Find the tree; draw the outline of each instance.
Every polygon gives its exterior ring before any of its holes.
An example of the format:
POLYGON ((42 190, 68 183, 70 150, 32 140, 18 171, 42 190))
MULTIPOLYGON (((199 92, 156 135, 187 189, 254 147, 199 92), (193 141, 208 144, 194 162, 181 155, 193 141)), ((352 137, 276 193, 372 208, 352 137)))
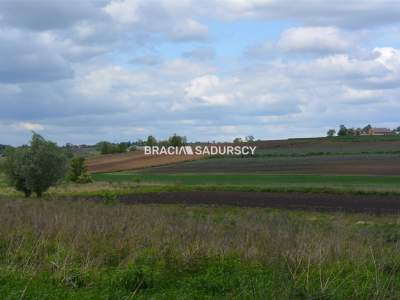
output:
POLYGON ((151 135, 149 136, 148 137, 146 143, 147 146, 155 146, 157 145, 157 141, 155 137, 151 135))
POLYGON ((336 132, 336 130, 334 129, 329 129, 327 132, 327 136, 330 137, 331 137, 335 136, 336 132))
POLYGON ((169 144, 172 146, 177 147, 184 146, 182 145, 186 144, 186 137, 184 136, 180 136, 176 134, 173 135, 173 136, 169 138, 169 144))
POLYGON ((245 139, 246 142, 254 142, 255 139, 254 136, 250 135, 248 136, 246 136, 245 139))
POLYGON ((40 135, 33 133, 30 146, 21 147, 11 151, 7 154, 5 166, 7 177, 17 190, 25 192, 25 196, 29 197, 32 192, 36 193, 37 197, 41 197, 44 192, 51 186, 55 184, 66 175, 67 167, 67 159, 63 150, 54 143, 46 140, 40 135))
POLYGON ((348 129, 344 126, 346 125, 340 125, 340 128, 338 132, 338 136, 344 136, 348 135, 348 129))
POLYGON ((372 126, 369 124, 363 128, 362 131, 363 133, 368 134, 370 130, 371 128, 372 130, 372 126))
POLYGON ((3 165, 4 171, 10 185, 14 186, 16 190, 24 193, 26 197, 31 197, 32 191, 26 184, 26 179, 25 177, 27 169, 29 165, 29 148, 25 146, 17 148, 9 149, 6 152, 6 158, 3 165))
POLYGON ((77 156, 72 159, 70 165, 69 179, 72 181, 77 182, 81 175, 82 175, 87 172, 87 169, 85 165, 85 159, 86 158, 77 156))
POLYGON ((241 143, 243 142, 242 138, 238 137, 234 139, 233 142, 234 144, 241 143))

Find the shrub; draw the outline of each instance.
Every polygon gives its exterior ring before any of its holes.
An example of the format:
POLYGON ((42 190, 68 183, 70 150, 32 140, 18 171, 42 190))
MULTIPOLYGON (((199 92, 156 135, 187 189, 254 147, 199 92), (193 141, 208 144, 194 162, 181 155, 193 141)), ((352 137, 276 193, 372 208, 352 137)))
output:
POLYGON ((76 182, 82 184, 89 183, 93 182, 93 180, 90 174, 86 172, 82 174, 77 178, 76 182))
POLYGON ((5 164, 5 173, 9 181, 16 189, 25 193, 28 198, 34 191, 39 198, 51 186, 55 184, 64 177, 67 169, 67 160, 65 154, 55 143, 46 140, 34 132, 29 146, 25 146, 14 149, 7 152, 5 164))
POLYGON ((83 157, 75 157, 71 160, 70 167, 69 179, 74 182, 77 182, 80 176, 88 171, 85 165, 85 158, 83 157))

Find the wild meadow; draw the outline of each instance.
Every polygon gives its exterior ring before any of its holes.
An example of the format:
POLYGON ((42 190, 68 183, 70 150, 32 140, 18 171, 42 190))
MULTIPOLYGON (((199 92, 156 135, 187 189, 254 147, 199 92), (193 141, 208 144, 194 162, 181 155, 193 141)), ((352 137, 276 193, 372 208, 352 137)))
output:
POLYGON ((325 213, 278 210, 259 208, 246 208, 164 205, 127 205, 116 202, 96 203, 88 201, 47 199, 14 199, 0 200, 0 293, 4 299, 236 299, 394 299, 400 298, 400 219, 396 216, 375 216, 359 214, 325 213))

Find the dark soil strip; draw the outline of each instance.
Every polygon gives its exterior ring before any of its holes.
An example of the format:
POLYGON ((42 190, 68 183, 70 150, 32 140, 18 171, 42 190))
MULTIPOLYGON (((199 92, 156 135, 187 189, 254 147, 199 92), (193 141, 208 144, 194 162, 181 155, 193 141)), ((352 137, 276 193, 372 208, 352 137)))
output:
POLYGON ((400 213, 400 196, 363 195, 339 194, 317 193, 284 193, 250 192, 209 191, 208 191, 198 191, 194 192, 172 192, 128 195, 119 197, 121 202, 133 204, 137 203, 148 204, 172 204, 201 205, 227 205, 247 207, 262 207, 279 208, 326 211, 362 212, 378 214, 385 213, 400 213))

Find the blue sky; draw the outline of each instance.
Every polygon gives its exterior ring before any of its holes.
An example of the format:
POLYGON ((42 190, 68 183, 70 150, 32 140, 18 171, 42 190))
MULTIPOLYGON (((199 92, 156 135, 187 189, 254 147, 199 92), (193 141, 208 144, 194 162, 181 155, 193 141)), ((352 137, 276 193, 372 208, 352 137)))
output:
POLYGON ((222 0, 218 1, 170 0, 103 0, 99 1, 5 0, 0 3, 0 143, 17 145, 27 142, 32 129, 59 143, 94 143, 100 140, 120 141, 142 139, 151 134, 162 140, 174 133, 186 135, 190 141, 227 141, 248 135, 263 139, 321 136, 330 128, 345 124, 349 126, 363 126, 369 123, 381 127, 400 127, 400 85, 400 3, 396 1, 375 0, 365 1, 353 0, 329 2, 321 0, 222 0))

